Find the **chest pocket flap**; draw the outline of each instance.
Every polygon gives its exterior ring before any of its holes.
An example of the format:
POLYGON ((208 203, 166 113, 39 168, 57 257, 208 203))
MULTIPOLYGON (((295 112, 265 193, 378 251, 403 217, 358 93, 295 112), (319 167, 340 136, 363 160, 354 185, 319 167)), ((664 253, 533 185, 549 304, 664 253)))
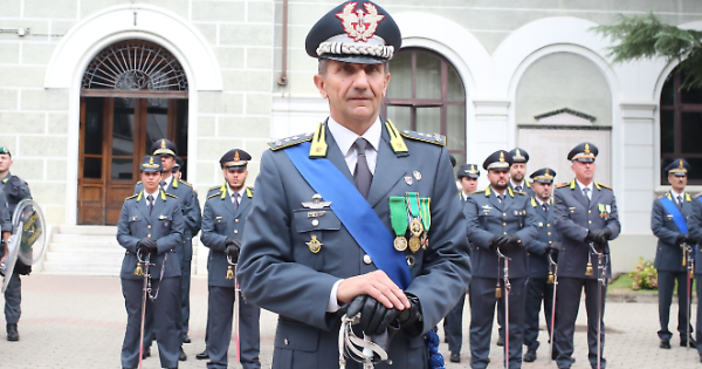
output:
POLYGON ((333 211, 329 209, 316 210, 308 209, 299 209, 294 211, 294 224, 296 232, 300 233, 326 230, 324 231, 339 230, 341 225, 340 221, 333 211))

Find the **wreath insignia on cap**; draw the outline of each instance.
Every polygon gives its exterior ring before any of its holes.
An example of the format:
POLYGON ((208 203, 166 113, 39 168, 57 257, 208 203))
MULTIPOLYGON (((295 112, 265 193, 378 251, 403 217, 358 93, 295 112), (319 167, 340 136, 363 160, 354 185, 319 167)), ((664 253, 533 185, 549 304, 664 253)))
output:
POLYGON ((355 15, 353 12, 357 5, 357 2, 351 2, 344 6, 342 12, 335 15, 341 20, 345 32, 355 41, 366 41, 372 37, 377 29, 379 22, 386 17, 383 15, 379 15, 376 7, 370 3, 365 3, 364 8, 366 9, 367 13, 360 9, 356 10, 355 15))

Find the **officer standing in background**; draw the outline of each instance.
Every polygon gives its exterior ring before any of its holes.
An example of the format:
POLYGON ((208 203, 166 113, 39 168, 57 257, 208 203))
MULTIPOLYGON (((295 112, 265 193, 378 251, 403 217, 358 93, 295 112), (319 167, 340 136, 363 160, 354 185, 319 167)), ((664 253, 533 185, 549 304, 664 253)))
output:
POLYGON ((182 173, 181 168, 182 168, 184 164, 183 160, 179 157, 176 157, 176 162, 172 169, 172 174, 174 177, 178 179, 182 179, 182 173))
POLYGON ((519 148, 515 148, 508 153, 513 156, 513 163, 510 167, 510 187, 517 192, 522 192, 530 196, 535 196, 530 182, 526 179, 525 179, 527 171, 527 164, 529 160, 529 154, 523 149, 519 148))
MULTIPOLYGON (((19 341, 19 335, 17 326, 21 313, 21 280, 20 275, 29 275, 32 271, 31 267, 23 263, 19 258, 16 262, 13 274, 5 292, 5 312, 7 339, 9 341, 19 341)), ((9 216, 12 216, 17 205, 21 200, 32 198, 27 182, 17 176, 10 173, 10 169, 13 163, 11 151, 6 147, 0 147, 0 189, 5 195, 9 216)))
MULTIPOLYGON (((695 262, 695 277, 697 280, 696 287, 697 297, 702 296, 702 284, 698 282, 702 279, 702 251, 700 247, 702 244, 702 192, 693 196, 691 200, 691 208, 689 216, 689 223, 688 227, 689 231, 689 239, 691 243, 697 243, 695 262)), ((697 303, 696 335, 697 341, 702 340, 702 320, 698 317, 702 317, 702 304, 697 303)), ((696 345, 700 362, 702 362, 702 345, 696 345)))
MULTIPOLYGON (((339 332, 342 315, 355 316, 362 311, 360 321, 352 328, 366 333, 373 342, 380 343, 392 329, 394 336, 385 347, 392 363, 377 363, 376 368, 427 368, 428 363, 425 333, 431 338, 432 349, 439 345, 433 329, 457 302, 466 289, 470 278, 470 262, 467 254, 466 225, 456 193, 455 183, 444 136, 397 130, 393 124, 379 116, 379 109, 390 79, 387 62, 402 45, 399 27, 385 10, 370 1, 359 0, 342 4, 328 12, 310 30, 306 42, 307 53, 320 61, 314 81, 323 98, 329 99, 330 117, 316 127, 315 133, 295 136, 270 143, 271 149, 263 153, 252 210, 246 225, 238 272, 242 293, 251 302, 279 314, 272 365, 273 369, 334 368, 339 366, 339 332), (364 16, 363 24, 351 19, 364 16)), ((345 366, 350 369, 360 368, 360 364, 348 358, 345 366)), ((341 344, 354 344, 342 339, 341 344)))
MULTIPOLYGON (((614 193, 611 188, 594 181, 595 169, 595 160, 598 153, 597 147, 591 143, 586 142, 578 145, 570 151, 567 157, 572 163, 571 167, 576 177, 572 181, 558 185, 554 193, 554 216, 556 228, 561 238, 561 248, 558 261, 558 303, 554 345, 558 353, 557 362, 559 369, 570 368, 572 364, 573 340, 575 325, 581 299, 581 292, 584 287, 588 327, 589 360, 592 367, 597 368, 597 324, 601 324, 601 348, 604 349, 604 318, 598 322, 598 308, 602 309, 602 319, 604 315, 604 304, 607 286, 601 286, 598 280, 598 261, 590 247, 590 243, 601 253, 605 254, 607 280, 611 277, 611 264, 608 241, 616 238, 620 232, 620 225, 614 193), (598 291, 602 297, 601 306, 598 307, 598 291)), ((606 368, 606 360, 602 356, 601 368, 606 368)))
POLYGON ((513 191, 509 184, 509 171, 513 158, 507 151, 498 150, 487 158, 483 164, 490 184, 484 191, 476 192, 468 198, 464 209, 468 224, 467 232, 470 243, 474 277, 470 286, 471 321, 470 326, 471 367, 475 369, 485 369, 489 362, 490 341, 496 301, 505 298, 509 292, 509 368, 521 368, 524 327, 524 308, 527 278, 529 273, 526 246, 537 234, 535 215, 526 195, 513 191), (497 258, 497 249, 512 260, 509 263, 509 280, 511 284, 511 292, 504 288, 503 275, 504 260, 497 258))
POLYGON ((526 244, 529 257, 529 282, 527 286, 527 295, 525 311, 525 325, 524 344, 527 350, 523 358, 523 362, 534 362, 537 357, 536 352, 539 346, 538 338, 539 328, 539 314, 543 303, 547 330, 550 335, 553 301, 553 281, 549 279, 550 264, 548 259, 549 254, 554 261, 558 260, 558 250, 560 246, 560 238, 554 224, 552 207, 553 201, 551 197, 553 188, 553 183, 556 172, 550 168, 542 168, 532 173, 530 177, 533 181, 531 185, 534 195, 530 201, 530 205, 533 209, 537 219, 538 236, 526 244))
MULTIPOLYGON (((154 156, 160 157, 163 168, 163 171, 159 185, 162 190, 177 197, 183 216, 185 226, 183 240, 175 249, 176 254, 179 258, 181 271, 180 286, 180 305, 172 307, 179 310, 178 317, 178 326, 181 332, 181 340, 185 343, 189 343, 190 339, 187 334, 189 315, 189 299, 190 275, 192 256, 192 237, 200 230, 201 216, 199 202, 193 199, 195 193, 190 184, 172 176, 172 169, 176 163, 177 147, 168 139, 159 139, 152 144, 151 149, 154 156)), ((145 356, 150 356, 150 347, 153 337, 153 331, 151 327, 151 313, 147 309, 147 319, 145 356)), ((180 361, 185 361, 187 356, 181 346, 179 357, 180 361)), ((137 193, 143 189, 143 184, 138 182, 134 192, 137 193)))
POLYGON ((234 271, 227 258, 237 264, 241 246, 241 239, 253 199, 253 190, 245 185, 248 173, 247 166, 251 156, 243 150, 233 149, 224 154, 220 160, 225 183, 209 190, 203 215, 201 242, 210 249, 208 261, 208 319, 206 339, 206 352, 211 360, 206 364, 209 369, 226 369, 228 363, 227 356, 232 334, 232 324, 234 301, 239 298, 239 319, 240 325, 238 335, 240 342, 241 364, 244 369, 260 369, 259 355, 260 347, 260 329, 259 324, 260 308, 240 297, 235 289, 234 271))
MULTIPOLYGON (((446 339, 449 347, 451 362, 459 363, 463 337, 462 333, 463 319, 463 313, 466 297, 465 292, 455 306, 444 319, 443 325, 446 339)), ((462 164, 458 170, 457 175, 461 188, 460 195, 462 203, 465 203, 472 192, 476 190, 478 183, 478 179, 480 175, 477 165, 473 164, 462 164)))
MULTIPOLYGON (((692 210, 692 200, 689 194, 685 192, 687 181, 687 174, 690 167, 685 159, 676 159, 664 169, 668 172, 668 180, 671 185, 671 190, 654 201, 651 216, 651 228, 658 241, 654 266, 658 271, 659 318, 661 328, 658 332, 661 349, 671 349, 670 340, 673 335, 668 328, 673 293, 677 280, 678 302, 678 324, 677 329, 680 335, 680 346, 688 346, 688 329, 693 332, 692 328, 688 321, 689 297, 687 292, 690 281, 682 246, 684 244, 691 245, 695 242, 691 240, 688 230, 687 222, 692 210)), ((691 347, 696 347, 695 339, 691 339, 689 343, 691 347)))
POLYGON ((155 156, 145 156, 141 165, 142 190, 126 199, 119 219, 117 237, 119 244, 126 249, 120 276, 128 319, 121 355, 122 368, 136 368, 139 361, 141 319, 144 294, 144 264, 139 262, 137 255, 144 261, 147 254, 151 255, 149 271, 151 278, 151 298, 147 297, 146 308, 153 311, 153 320, 152 324, 159 350, 160 361, 162 368, 178 368, 178 348, 181 342, 180 335, 177 325, 178 311, 174 306, 179 306, 180 267, 178 258, 174 251, 182 242, 184 225, 183 216, 178 204, 178 198, 159 189, 159 182, 163 168, 159 158, 155 156))

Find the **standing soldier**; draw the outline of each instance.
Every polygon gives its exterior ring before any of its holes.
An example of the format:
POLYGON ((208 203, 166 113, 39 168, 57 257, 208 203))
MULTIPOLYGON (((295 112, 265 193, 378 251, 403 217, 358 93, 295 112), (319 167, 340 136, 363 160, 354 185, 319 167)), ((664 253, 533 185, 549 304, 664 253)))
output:
MULTIPOLYGON (((702 245, 702 192, 695 195, 691 200, 691 208, 689 218, 689 242, 697 244, 695 259, 696 260, 694 273, 698 282, 696 286, 697 297, 702 296, 702 284, 698 281, 702 280, 702 248, 699 246, 702 245)), ((697 306, 697 312, 696 329, 697 341, 702 340, 702 320, 698 317, 702 317, 702 304, 698 303, 697 306)), ((697 346, 700 362, 702 362, 702 345, 697 346)))
POLYGON ((527 170, 527 164, 529 160, 529 154, 524 149, 516 148, 509 152, 513 159, 513 163, 510 167, 510 186, 514 191, 526 193, 529 196, 535 196, 530 182, 525 178, 527 170))
POLYGON ((539 328, 539 314, 543 300, 544 312, 547 329, 550 335, 554 290, 553 281, 549 279, 550 264, 549 255, 555 262, 558 258, 558 250, 560 246, 560 239, 554 225, 552 206, 552 187, 556 172, 550 168, 542 168, 532 173, 530 177, 533 181, 532 186, 534 194, 529 203, 537 217, 538 236, 526 245, 528 250, 530 268, 525 313, 525 326, 524 345, 528 348, 523 360, 525 362, 532 362, 536 360, 536 352, 539 346, 538 338, 539 328))
POLYGON ((483 164, 490 184, 484 191, 474 193, 467 200, 465 207, 473 265, 474 277, 470 286, 471 321, 470 326, 471 367, 475 369, 485 369, 489 362, 490 341, 495 309, 495 305, 498 300, 509 298, 509 311, 505 313, 509 319, 509 334, 506 340, 509 344, 509 368, 520 368, 522 361, 522 347, 524 330, 524 308, 528 270, 527 252, 525 247, 537 234, 535 217, 526 195, 513 191, 509 184, 509 170, 512 163, 512 157, 507 151, 499 150, 489 156, 483 164), (509 257, 509 280, 511 291, 503 280, 504 274, 505 260, 498 257, 497 251, 509 257))
POLYGON ((606 360, 601 356, 604 345, 604 326, 603 319, 606 288, 598 279, 598 258, 591 249, 591 244, 598 253, 602 253, 606 270, 606 279, 611 278, 611 268, 608 241, 614 239, 619 235, 620 227, 615 197, 611 188, 594 181, 595 167, 595 159, 598 153, 597 147, 591 143, 586 142, 578 145, 570 151, 567 157, 572 163, 571 167, 576 177, 572 181, 558 185, 554 193, 554 217, 556 228, 561 238, 561 248, 559 252, 558 269, 559 286, 557 316, 554 341, 559 369, 570 368, 572 364, 573 340, 575 325, 581 299, 581 292, 584 287, 588 327, 589 360, 592 367, 597 369, 598 351, 598 323, 601 332, 600 345, 601 368, 605 368, 606 360), (598 307, 598 300, 601 296, 601 301, 598 307))
MULTIPOLYGON (((7 338, 8 341, 19 341, 19 335, 17 326, 21 313, 21 282, 20 275, 29 275, 31 272, 31 266, 23 263, 18 259, 9 283, 5 292, 5 311, 7 338)), ((31 195, 27 182, 10 173, 10 169, 13 163, 12 155, 9 149, 5 147, 0 147, 0 188, 5 194, 6 202, 10 217, 11 217, 18 203, 24 199, 32 199, 31 195)))
MULTIPOLYGON (((423 334, 428 333, 431 349, 438 347, 438 338, 432 329, 451 309, 465 291, 470 277, 470 262, 467 254, 466 225, 456 193, 455 182, 443 136, 406 131, 401 134, 391 122, 378 115, 390 78, 386 63, 401 46, 401 32, 389 13, 372 2, 360 0, 342 4, 323 16, 307 35, 306 48, 309 55, 319 59, 319 74, 313 77, 317 88, 330 105, 330 118, 318 125, 314 134, 296 136, 270 143, 271 149, 263 153, 252 210, 246 224, 238 272, 242 293, 252 303, 279 314, 272 368, 337 368, 347 350, 339 346, 340 316, 361 317, 355 328, 386 349, 394 368, 426 368, 429 364, 423 334), (353 18, 363 16, 363 25, 353 18)), ((344 320, 344 334, 352 335, 351 322, 344 320)), ((360 364, 350 359, 346 361, 346 368, 360 368, 360 364)), ((354 343, 341 339, 341 345, 354 343)), ((383 362, 377 368, 388 368, 383 362)))
MULTIPOLYGON (((462 346, 462 341, 463 313, 466 296, 465 292, 455 306, 444 319, 444 330, 450 353, 450 362, 460 363, 460 353, 462 346)), ((472 192, 476 190, 480 173, 476 164, 462 164, 458 170, 457 177, 460 183, 461 187, 460 197, 462 202, 465 203, 472 192)))
MULTIPOLYGON (((671 190, 653 202, 653 209, 651 215, 651 228, 658 241, 654 266, 658 271, 659 319, 661 329, 657 332, 660 339, 660 348, 671 349, 670 342, 672 334, 668 329, 671 303, 676 281, 678 293, 678 328, 681 346, 688 346, 688 328, 692 334, 692 328, 689 324, 689 297, 687 293, 690 281, 683 249, 683 244, 693 245, 688 230, 687 221, 690 216, 692 208, 692 200, 689 194, 684 192, 687 184, 687 173, 690 168, 689 164, 683 159, 677 159, 664 169, 668 172, 668 180, 671 185, 671 190)), ((696 347, 696 341, 691 339, 689 343, 691 347, 696 347)))
POLYGON ((120 245, 126 249, 120 276, 128 319, 121 356, 122 368, 136 368, 139 361, 140 339, 143 299, 147 298, 146 307, 153 311, 153 326, 159 350, 160 361, 162 368, 178 368, 178 349, 181 340, 177 324, 178 312, 173 307, 179 304, 180 267, 178 257, 173 252, 182 242, 184 225, 183 216, 178 204, 178 198, 159 189, 159 182, 163 168, 159 158, 154 156, 145 156, 141 165, 142 190, 126 199, 119 219, 117 238, 120 245), (151 278, 150 292, 145 297, 144 278, 151 278), (147 255, 151 257, 148 274, 144 275, 146 265, 139 260, 145 260, 147 255))
MULTIPOLYGON (((226 369, 228 364, 227 355, 232 333, 232 324, 234 301, 240 297, 235 289, 233 266, 228 262, 237 263, 240 251, 243 229, 252 204, 253 192, 245 183, 248 174, 247 165, 252 156, 242 150, 234 149, 223 155, 219 162, 226 182, 222 185, 210 189, 204 208, 201 242, 210 249, 208 264, 208 319, 206 339, 206 352, 210 359, 206 368, 215 369, 226 369)), ((261 369, 259 360, 260 332, 259 326, 260 308, 245 300, 239 299, 239 321, 241 326, 237 334, 240 341, 241 363, 244 369, 261 369)))
MULTIPOLYGON (((180 263, 181 272, 180 283, 180 303, 172 308, 178 309, 178 326, 181 332, 181 339, 183 343, 189 343, 191 339, 187 336, 189 316, 189 300, 190 278, 192 255, 192 237, 199 232, 201 220, 199 201, 194 200, 195 193, 190 184, 177 178, 172 175, 172 170, 176 163, 177 147, 170 140, 161 139, 154 142, 151 147, 152 154, 160 158, 163 168, 159 186, 161 190, 176 196, 184 218, 184 236, 181 244, 176 247, 175 251, 180 263)), ((150 356, 150 347, 154 332, 151 328, 151 312, 147 310, 147 337, 145 351, 145 356, 150 356)), ((179 356, 180 361, 185 361, 187 357, 181 345, 179 356)), ((135 194, 144 188, 140 181, 135 188, 135 194)))

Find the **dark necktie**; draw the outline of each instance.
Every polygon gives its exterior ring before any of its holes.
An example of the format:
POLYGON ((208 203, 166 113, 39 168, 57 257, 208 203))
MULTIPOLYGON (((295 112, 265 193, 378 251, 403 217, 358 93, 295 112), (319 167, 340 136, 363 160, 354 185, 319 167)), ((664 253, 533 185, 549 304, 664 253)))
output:
POLYGON ((154 203, 154 199, 152 195, 149 195, 146 197, 147 201, 147 206, 149 210, 149 215, 151 215, 154 203))
POLYGON ((355 183, 358 190, 365 199, 368 195, 373 175, 371 174, 366 157, 365 151, 368 143, 364 138, 360 137, 354 142, 357 152, 357 162, 354 174, 355 183))
POLYGON ((586 196, 588 206, 588 208, 590 204, 590 200, 589 193, 590 189, 589 187, 585 187, 584 189, 583 187, 583 191, 585 198, 586 196))
POLYGON ((515 190, 518 192, 522 192, 522 187, 523 186, 519 185, 515 187, 515 190))
POLYGON ((682 196, 680 195, 677 196, 678 207, 681 208, 682 208, 683 200, 682 201, 682 196))
POLYGON ((504 202, 504 196, 506 195, 502 194, 501 195, 497 195, 498 200, 500 204, 503 204, 504 202))
POLYGON ((549 207, 548 203, 544 202, 542 205, 544 212, 548 213, 548 209, 549 207))
POLYGON ((166 190, 166 181, 162 180, 159 182, 160 188, 161 190, 165 192, 166 190))
POLYGON ((232 202, 234 206, 235 210, 238 210, 239 204, 238 197, 239 199, 239 194, 237 191, 232 198, 232 202))

